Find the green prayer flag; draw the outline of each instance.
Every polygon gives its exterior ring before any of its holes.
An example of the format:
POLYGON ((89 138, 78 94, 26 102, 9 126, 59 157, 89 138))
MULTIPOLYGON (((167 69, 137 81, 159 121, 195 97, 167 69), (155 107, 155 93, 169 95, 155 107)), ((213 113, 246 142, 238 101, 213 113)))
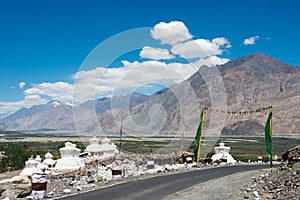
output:
POLYGON ((271 107, 270 111, 265 127, 265 136, 266 146, 270 162, 270 166, 271 170, 273 168, 272 159, 272 109, 271 107))
POLYGON ((196 135, 194 143, 194 162, 197 162, 198 163, 200 155, 200 149, 202 137, 202 131, 204 119, 204 110, 202 110, 199 124, 196 135))

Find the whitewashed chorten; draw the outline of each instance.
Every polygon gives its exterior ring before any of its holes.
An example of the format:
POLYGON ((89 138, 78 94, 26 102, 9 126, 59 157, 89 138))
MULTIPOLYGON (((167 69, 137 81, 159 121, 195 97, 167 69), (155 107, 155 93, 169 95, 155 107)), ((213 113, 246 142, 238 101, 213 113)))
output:
POLYGON ((86 147, 85 151, 89 153, 92 156, 100 156, 101 154, 102 148, 100 144, 99 145, 100 140, 94 136, 94 137, 90 139, 90 144, 86 147))
POLYGON ((94 137, 90 139, 90 144, 87 146, 85 151, 89 153, 92 156, 96 156, 100 158, 100 159, 104 159, 115 156, 119 151, 117 149, 116 145, 115 145, 107 138, 105 138, 101 140, 101 144, 99 144, 99 139, 95 137, 94 137))
POLYGON ((105 138, 101 140, 102 153, 104 153, 100 156, 105 159, 106 158, 112 157, 116 155, 115 154, 119 153, 115 144, 111 143, 109 139, 107 138, 105 138))
POLYGON ((43 173, 38 167, 39 162, 31 158, 29 158, 28 161, 25 162, 25 167, 20 173, 21 176, 32 176, 33 173, 43 173))
POLYGON ((53 160, 53 155, 52 154, 48 152, 45 156, 45 160, 41 163, 48 166, 48 168, 54 168, 54 167, 56 163, 56 162, 57 161, 53 160))
POLYGON ((222 160, 222 159, 226 160, 226 164, 227 163, 233 164, 237 162, 236 161, 229 152, 230 151, 230 147, 226 146, 225 147, 225 143, 221 142, 220 141, 219 146, 214 147, 215 154, 212 156, 212 160, 214 161, 218 160, 222 160))
POLYGON ((72 144, 71 142, 66 142, 65 145, 66 146, 59 149, 61 156, 61 157, 57 162, 54 168, 54 170, 59 171, 71 171, 80 169, 85 167, 85 165, 81 158, 79 158, 80 153, 80 149, 76 148, 76 144, 72 144))

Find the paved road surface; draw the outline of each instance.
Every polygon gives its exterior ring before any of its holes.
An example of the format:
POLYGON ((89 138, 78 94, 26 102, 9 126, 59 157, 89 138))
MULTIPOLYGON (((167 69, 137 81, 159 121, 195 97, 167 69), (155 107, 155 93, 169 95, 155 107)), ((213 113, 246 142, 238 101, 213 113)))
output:
POLYGON ((156 200, 161 199, 165 197, 170 194, 186 189, 202 182, 206 182, 206 181, 239 172, 260 169, 269 168, 269 165, 248 165, 240 166, 242 165, 236 166, 221 167, 201 170, 197 170, 188 172, 164 176, 159 176, 152 178, 141 180, 134 182, 130 182, 86 193, 74 196, 63 198, 65 200, 129 200, 156 200))

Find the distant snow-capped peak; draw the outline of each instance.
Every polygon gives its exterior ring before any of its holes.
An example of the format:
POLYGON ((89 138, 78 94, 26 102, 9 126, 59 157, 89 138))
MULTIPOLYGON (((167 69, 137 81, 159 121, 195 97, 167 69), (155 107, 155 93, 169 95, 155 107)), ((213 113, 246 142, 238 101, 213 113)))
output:
POLYGON ((61 106, 61 102, 57 100, 54 100, 50 102, 49 101, 48 105, 53 105, 55 107, 59 106, 60 104, 61 106))
POLYGON ((76 106, 72 104, 73 103, 66 102, 66 105, 72 107, 76 106))

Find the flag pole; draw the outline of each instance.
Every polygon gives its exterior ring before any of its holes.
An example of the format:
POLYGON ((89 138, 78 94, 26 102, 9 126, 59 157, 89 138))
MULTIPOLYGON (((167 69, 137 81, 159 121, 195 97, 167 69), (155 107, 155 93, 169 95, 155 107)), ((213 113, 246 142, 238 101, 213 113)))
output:
POLYGON ((205 110, 204 108, 201 113, 200 120, 196 135, 194 145, 194 163, 198 164, 199 162, 201 148, 202 138, 202 131, 204 122, 204 118, 205 110))
POLYGON ((122 125, 121 123, 120 132, 120 145, 119 143, 120 148, 119 153, 121 153, 122 147, 122 125))
POLYGON ((265 137, 266 147, 268 154, 269 159, 270 161, 270 170, 272 171, 274 169, 272 161, 272 107, 270 107, 269 115, 266 123, 265 130, 265 137))
POLYGON ((203 112, 202 117, 202 118, 201 133, 199 143, 197 155, 197 165, 199 163, 200 155, 201 148, 202 138, 202 133, 204 121, 205 109, 201 111, 203 112))
POLYGON ((271 115, 270 120, 270 131, 271 145, 271 149, 270 164, 270 169, 272 172, 274 168, 272 162, 272 108, 270 108, 270 113, 271 115))

